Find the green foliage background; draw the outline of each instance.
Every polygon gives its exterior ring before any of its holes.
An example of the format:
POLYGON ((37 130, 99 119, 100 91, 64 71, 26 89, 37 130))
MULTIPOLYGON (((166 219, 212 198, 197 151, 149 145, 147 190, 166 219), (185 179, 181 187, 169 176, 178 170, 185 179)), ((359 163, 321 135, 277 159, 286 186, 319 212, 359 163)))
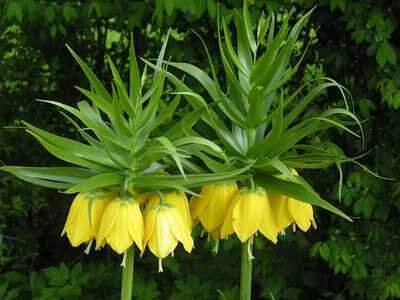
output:
MULTIPOLYGON (((200 41, 192 31, 198 32, 205 40, 213 56, 217 59, 216 26, 217 0, 94 1, 6 0, 0 2, 0 127, 8 126, 0 130, 0 162, 15 165, 48 166, 58 163, 18 127, 22 118, 58 134, 74 136, 56 109, 36 102, 36 98, 57 100, 72 105, 80 99, 74 85, 86 86, 83 75, 63 44, 67 43, 92 65, 96 74, 106 82, 110 79, 110 71, 105 66, 105 57, 108 53, 119 66, 127 70, 128 36, 133 31, 138 55, 147 58, 155 58, 161 46, 163 34, 171 27, 172 31, 167 53, 176 61, 186 61, 208 69, 207 61, 200 41)), ((338 203, 338 172, 333 168, 305 174, 322 195, 355 219, 353 224, 321 210, 316 211, 318 231, 288 233, 276 247, 262 238, 256 240, 254 271, 254 299, 400 299, 400 180, 382 181, 353 165, 344 167, 344 184, 341 203, 338 203)), ((292 8, 300 15, 317 5, 302 38, 305 42, 298 45, 299 52, 310 41, 303 68, 292 84, 298 84, 320 76, 330 76, 346 86, 353 94, 355 111, 362 121, 366 134, 366 149, 372 151, 361 161, 370 169, 384 176, 397 178, 399 167, 400 111, 400 34, 400 1, 348 0, 270 0, 250 2, 250 9, 255 16, 262 11, 275 11, 279 19, 292 8)), ((83 255, 83 249, 74 249, 60 236, 70 202, 68 196, 27 184, 7 174, 0 174, 0 299, 119 299, 120 273, 120 258, 109 250, 83 255)), ((239 255, 238 243, 232 239, 222 242, 218 256, 212 253, 213 245, 195 229, 196 248, 192 256, 178 250, 174 259, 165 260, 165 273, 159 274, 156 259, 148 253, 136 261, 135 299, 238 299, 239 255)), ((363 152, 360 144, 340 133, 329 132, 331 142, 341 147, 351 157, 363 152)), ((327 92, 314 106, 309 115, 336 104, 339 98, 334 92, 327 92)), ((227 0, 219 2, 221 15, 242 6, 241 1, 227 0)), ((184 115, 189 108, 183 104, 177 113, 184 115)))

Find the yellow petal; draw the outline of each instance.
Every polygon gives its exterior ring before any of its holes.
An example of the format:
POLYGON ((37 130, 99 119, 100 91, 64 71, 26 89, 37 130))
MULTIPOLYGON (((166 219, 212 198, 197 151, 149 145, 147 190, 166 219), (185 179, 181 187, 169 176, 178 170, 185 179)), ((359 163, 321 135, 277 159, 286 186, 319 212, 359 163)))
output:
POLYGON ((67 223, 65 226, 64 230, 72 246, 76 247, 83 243, 90 241, 94 236, 89 221, 89 210, 88 205, 89 201, 87 197, 85 196, 83 197, 76 198, 76 202, 74 207, 71 206, 71 218, 68 220, 67 218, 67 223))
POLYGON ((237 203, 233 209, 233 227, 240 241, 243 242, 247 241, 247 239, 256 233, 260 226, 263 212, 265 209, 266 200, 265 202, 266 192, 259 188, 256 190, 243 190, 239 192, 239 199, 237 203))
POLYGON ((64 234, 67 227, 72 223, 73 223, 76 217, 80 207, 87 196, 87 194, 83 194, 79 193, 74 199, 70 207, 65 225, 63 230, 62 235, 64 234))
POLYGON ((143 251, 144 228, 144 225, 142 213, 141 214, 139 203, 134 201, 135 202, 129 202, 128 205, 128 229, 131 236, 138 248, 142 251, 143 251))
POLYGON ((119 207, 120 198, 115 198, 114 200, 109 203, 104 211, 100 224, 98 232, 96 236, 96 248, 103 247, 106 241, 106 238, 114 225, 114 223, 118 217, 119 207))
POLYGON ((153 206, 152 207, 146 206, 145 210, 143 214, 144 226, 144 233, 143 250, 141 251, 141 255, 143 255, 144 251, 144 250, 150 239, 153 234, 156 225, 157 219, 157 214, 158 208, 157 208, 153 206))
POLYGON ((152 233, 148 242, 148 246, 151 252, 156 256, 161 259, 162 259, 169 255, 176 247, 178 243, 177 239, 175 237, 172 232, 170 227, 170 223, 168 215, 167 208, 163 207, 159 207, 155 213, 155 224, 154 229, 152 233))
POLYGON ((277 243, 277 237, 280 231, 277 225, 276 225, 274 213, 271 207, 271 201, 268 196, 267 194, 265 200, 266 201, 261 223, 259 229, 262 234, 268 239, 274 243, 277 243))
POLYGON ((95 236, 97 235, 100 225, 103 214, 105 209, 110 202, 115 198, 115 194, 110 194, 102 197, 96 198, 92 201, 91 214, 91 221, 92 235, 95 236))
POLYGON ((293 223, 294 220, 289 212, 288 207, 288 198, 285 196, 278 195, 270 193, 268 193, 269 200, 274 217, 275 221, 275 223, 279 232, 283 230, 293 223))
POLYGON ((240 194, 238 191, 233 198, 228 210, 223 224, 221 228, 221 238, 223 239, 234 233, 233 222, 233 210, 239 200, 240 196, 240 194))
POLYGON ((178 211, 180 215, 181 215, 184 222, 188 228, 192 229, 192 219, 191 219, 189 207, 187 198, 185 194, 181 192, 172 192, 164 194, 164 200, 169 204, 175 207, 178 211))
POLYGON ((197 224, 199 221, 199 217, 207 205, 209 200, 203 197, 198 197, 194 196, 196 197, 192 197, 189 205, 190 209, 190 213, 194 224, 193 225, 197 224))
POLYGON ((117 216, 106 237, 107 242, 113 250, 119 254, 124 253, 133 243, 133 239, 130 234, 128 227, 128 218, 132 217, 128 215, 128 203, 125 201, 120 201, 117 213, 117 216))
POLYGON ((314 221, 313 216, 313 209, 311 205, 307 203, 290 198, 289 197, 288 204, 288 209, 295 222, 299 228, 303 231, 307 231, 310 227, 311 226, 313 221, 314 221))
POLYGON ((221 184, 213 184, 204 186, 201 192, 202 198, 206 199, 207 205, 200 215, 199 218, 206 231, 211 232, 215 230, 223 224, 225 218, 231 202, 233 198, 237 191, 237 187, 235 183, 223 183, 221 184))
POLYGON ((192 251, 193 247, 193 240, 191 236, 191 232, 189 228, 185 225, 179 213, 174 207, 169 207, 171 208, 167 208, 167 209, 169 220, 171 230, 177 240, 183 244, 185 250, 190 253, 192 251))
POLYGON ((151 194, 147 200, 145 208, 143 212, 143 216, 145 216, 150 210, 156 206, 158 206, 160 202, 160 199, 158 195, 152 194, 151 194))

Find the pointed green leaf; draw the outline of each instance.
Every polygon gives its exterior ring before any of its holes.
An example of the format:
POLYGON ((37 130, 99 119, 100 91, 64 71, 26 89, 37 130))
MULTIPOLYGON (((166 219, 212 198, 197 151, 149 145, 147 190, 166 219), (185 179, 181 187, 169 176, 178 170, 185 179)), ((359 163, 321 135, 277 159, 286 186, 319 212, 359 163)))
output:
POLYGON ((87 77, 92 87, 93 87, 97 94, 98 94, 105 99, 110 99, 111 97, 110 95, 104 86, 94 73, 82 59, 67 45, 66 46, 67 48, 74 58, 78 63, 83 71, 87 77))
POLYGON ((121 175, 116 173, 104 173, 89 178, 85 180, 84 180, 78 184, 73 186, 66 191, 66 193, 74 193, 81 192, 79 193, 89 192, 99 188, 112 187, 110 186, 121 185, 124 183, 124 176, 121 175))

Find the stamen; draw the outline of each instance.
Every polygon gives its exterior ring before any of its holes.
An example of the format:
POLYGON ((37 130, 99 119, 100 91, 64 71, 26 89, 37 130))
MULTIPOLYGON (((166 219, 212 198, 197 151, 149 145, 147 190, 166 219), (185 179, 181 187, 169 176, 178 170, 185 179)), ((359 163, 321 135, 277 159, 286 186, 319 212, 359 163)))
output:
POLYGON ((248 249, 248 252, 249 260, 253 260, 255 258, 252 253, 253 237, 253 236, 249 238, 248 247, 247 251, 248 249))
POLYGON ((284 229, 279 233, 283 236, 287 235, 286 234, 286 233, 284 229))
POLYGON ((159 259, 158 262, 158 271, 159 273, 163 272, 162 259, 159 259))
POLYGON ((293 232, 296 232, 296 224, 294 223, 293 222, 292 227, 293 232))
POLYGON ((207 242, 210 242, 210 234, 208 234, 207 237, 207 242))
POLYGON ((174 258, 174 250, 172 250, 171 255, 172 258, 174 258))
POLYGON ((317 225, 314 219, 312 219, 311 222, 314 229, 315 231, 317 229, 317 225))
POLYGON ((84 252, 87 256, 90 252, 91 246, 93 242, 93 239, 91 239, 88 243, 87 247, 85 248, 84 252))
POLYGON ((215 245, 213 249, 213 252, 217 254, 219 250, 219 244, 220 242, 218 238, 215 243, 215 245))
POLYGON ((205 233, 205 230, 202 230, 200 234, 200 238, 204 238, 203 237, 205 233))
POLYGON ((125 268, 126 264, 127 253, 125 250, 123 257, 123 259, 120 266, 124 268, 125 268))

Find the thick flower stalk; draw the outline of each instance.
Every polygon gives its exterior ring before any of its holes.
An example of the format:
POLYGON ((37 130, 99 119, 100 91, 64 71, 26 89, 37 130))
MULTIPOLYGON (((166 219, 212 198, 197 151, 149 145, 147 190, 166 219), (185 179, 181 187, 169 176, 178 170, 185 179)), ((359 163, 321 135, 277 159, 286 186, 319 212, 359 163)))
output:
POLYGON ((62 234, 62 235, 66 234, 72 246, 77 247, 83 243, 91 242, 96 236, 98 232, 103 214, 106 207, 112 200, 115 195, 114 193, 103 194, 89 193, 79 193, 72 202, 67 218, 62 234))
POLYGON ((204 185, 201 190, 200 196, 193 198, 190 203, 190 210, 192 219, 194 224, 201 223, 205 231, 209 233, 214 239, 220 238, 221 228, 223 224, 230 206, 234 197, 238 190, 237 184, 234 182, 229 182, 225 183, 220 183, 204 185))
POLYGON ((159 195, 154 195, 148 202, 144 214, 145 233, 144 244, 149 248, 152 253, 160 259, 159 270, 162 271, 162 267, 161 260, 171 254, 177 246, 179 241, 183 245, 185 250, 190 253, 193 248, 193 240, 191 236, 191 224, 188 224, 187 217, 188 210, 187 201, 185 206, 180 202, 186 198, 176 196, 178 195, 174 192, 162 195, 162 200, 159 195))
POLYGON ((139 204, 132 196, 123 196, 116 198, 108 204, 104 212, 96 239, 96 248, 102 247, 106 244, 109 244, 112 249, 119 254, 122 254, 126 252, 128 248, 134 244, 143 252, 143 238, 144 230, 143 219, 139 204))

